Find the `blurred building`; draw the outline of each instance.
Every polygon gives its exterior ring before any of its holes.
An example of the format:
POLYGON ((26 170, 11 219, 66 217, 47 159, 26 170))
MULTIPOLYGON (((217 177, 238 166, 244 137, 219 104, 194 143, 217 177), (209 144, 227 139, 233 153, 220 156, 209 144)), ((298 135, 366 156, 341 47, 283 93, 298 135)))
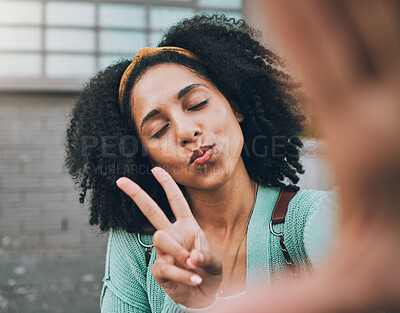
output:
POLYGON ((76 91, 89 76, 121 57, 131 58, 139 48, 146 46, 155 46, 161 37, 163 30, 180 19, 205 11, 215 11, 237 18, 243 17, 241 0, 180 0, 170 1, 166 0, 80 1, 35 0, 27 1, 11 0, 13 1, 0 1, 0 85, 2 89, 13 90, 37 90, 76 91))

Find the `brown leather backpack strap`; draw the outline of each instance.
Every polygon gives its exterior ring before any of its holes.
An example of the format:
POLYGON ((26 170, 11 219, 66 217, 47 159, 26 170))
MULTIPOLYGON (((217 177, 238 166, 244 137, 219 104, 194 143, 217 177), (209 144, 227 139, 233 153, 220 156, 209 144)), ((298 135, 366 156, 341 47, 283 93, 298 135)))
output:
POLYGON ((284 223, 288 208, 288 205, 291 200, 295 195, 298 192, 293 192, 281 190, 278 198, 272 213, 271 220, 271 221, 273 225, 277 224, 284 223))
POLYGON ((278 224, 284 223, 285 219, 288 209, 288 205, 291 200, 297 192, 293 192, 285 191, 281 190, 277 200, 271 216, 270 227, 270 231, 274 236, 278 236, 280 238, 279 241, 283 255, 285 259, 285 262, 289 269, 292 275, 296 276, 298 275, 298 271, 295 264, 290 256, 285 243, 284 238, 284 232, 276 233, 273 229, 273 225, 278 224))

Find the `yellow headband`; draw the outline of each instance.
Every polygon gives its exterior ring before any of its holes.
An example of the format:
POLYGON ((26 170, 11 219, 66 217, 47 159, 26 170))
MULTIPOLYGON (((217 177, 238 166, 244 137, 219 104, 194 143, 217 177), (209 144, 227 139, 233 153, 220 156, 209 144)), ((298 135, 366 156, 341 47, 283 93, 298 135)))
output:
POLYGON ((160 47, 154 48, 146 47, 139 50, 135 56, 132 62, 126 69, 123 74, 120 82, 119 91, 119 103, 122 112, 122 99, 125 92, 127 82, 134 68, 140 60, 144 57, 156 55, 162 52, 167 51, 172 51, 186 56, 193 59, 197 59, 197 57, 193 54, 187 50, 179 47, 160 47))

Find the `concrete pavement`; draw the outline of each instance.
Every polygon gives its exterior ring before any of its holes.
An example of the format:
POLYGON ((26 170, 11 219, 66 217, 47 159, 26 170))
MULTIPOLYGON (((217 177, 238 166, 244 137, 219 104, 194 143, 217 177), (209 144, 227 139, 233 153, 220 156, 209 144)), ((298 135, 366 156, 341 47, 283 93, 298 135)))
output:
POLYGON ((99 312, 99 299, 104 271, 105 251, 83 251, 76 250, 70 251, 49 252, 45 251, 37 252, 10 252, 0 251, 0 313, 41 313, 45 312, 60 313, 86 313, 99 312))

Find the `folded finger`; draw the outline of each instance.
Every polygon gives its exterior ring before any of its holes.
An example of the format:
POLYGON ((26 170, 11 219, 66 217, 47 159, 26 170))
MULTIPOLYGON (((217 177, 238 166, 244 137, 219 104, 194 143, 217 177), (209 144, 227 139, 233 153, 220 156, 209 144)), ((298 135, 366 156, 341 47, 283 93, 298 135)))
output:
POLYGON ((191 251, 190 256, 187 260, 186 264, 190 267, 193 268, 200 268, 204 270, 207 274, 215 276, 222 275, 222 262, 208 251, 199 251, 195 249, 191 251))
POLYGON ((184 284, 188 286, 197 286, 202 283, 202 279, 200 276, 189 271, 178 267, 172 264, 160 261, 156 261, 152 267, 152 273, 157 283, 160 284, 171 281, 184 284))
POLYGON ((177 219, 184 218, 193 217, 189 206, 182 192, 176 183, 167 171, 159 167, 154 167, 151 171, 156 179, 162 186, 165 192, 169 202, 172 210, 176 218, 177 219))
POLYGON ((168 219, 164 213, 154 200, 139 186, 131 180, 125 177, 122 177, 117 180, 117 186, 127 194, 137 205, 142 212, 150 222, 156 229, 164 229, 172 223, 168 219))
POLYGON ((154 233, 153 240, 154 246, 158 254, 166 254, 173 257, 175 261, 179 262, 182 265, 186 265, 186 261, 190 254, 185 248, 181 245, 170 235, 166 231, 160 230, 154 233))

